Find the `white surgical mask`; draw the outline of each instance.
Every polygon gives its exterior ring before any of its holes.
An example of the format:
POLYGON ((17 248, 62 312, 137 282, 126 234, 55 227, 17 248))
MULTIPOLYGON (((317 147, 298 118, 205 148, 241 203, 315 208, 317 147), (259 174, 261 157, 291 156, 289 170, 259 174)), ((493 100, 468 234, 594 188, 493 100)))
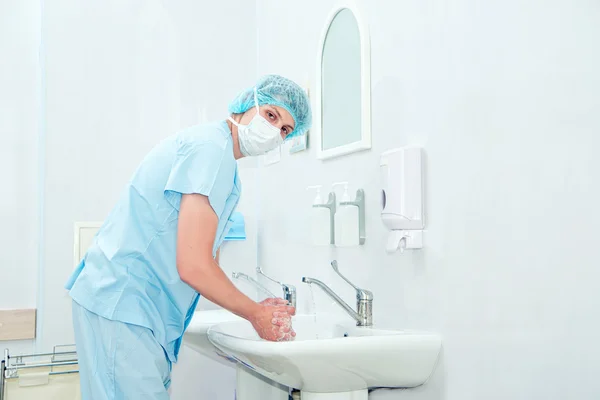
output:
POLYGON ((230 117, 228 118, 231 123, 237 126, 238 130, 238 136, 241 153, 245 156, 257 156, 262 155, 276 148, 282 144, 283 140, 281 136, 280 129, 273 125, 266 119, 260 115, 256 88, 254 88, 254 95, 256 111, 255 115, 248 125, 241 125, 230 117))

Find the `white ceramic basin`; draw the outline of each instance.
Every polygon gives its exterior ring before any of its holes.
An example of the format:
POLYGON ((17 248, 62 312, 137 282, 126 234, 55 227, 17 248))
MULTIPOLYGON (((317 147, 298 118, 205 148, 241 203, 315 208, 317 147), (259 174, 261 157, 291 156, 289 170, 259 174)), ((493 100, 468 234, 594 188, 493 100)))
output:
POLYGON ((211 326, 219 323, 236 321, 243 322, 243 319, 228 311, 223 309, 216 310, 196 311, 183 337, 183 343, 198 352, 214 360, 228 364, 234 364, 237 362, 224 354, 211 343, 208 338, 208 331, 211 326))
POLYGON ((264 376, 283 385, 314 393, 327 393, 361 391, 374 387, 414 387, 424 384, 435 367, 441 347, 441 338, 437 334, 422 332, 384 330, 357 327, 352 324, 317 323, 314 316, 301 316, 293 318, 293 326, 297 334, 295 342, 270 342, 261 340, 248 322, 242 321, 220 323, 209 329, 208 336, 212 343, 233 358, 237 359, 264 376))

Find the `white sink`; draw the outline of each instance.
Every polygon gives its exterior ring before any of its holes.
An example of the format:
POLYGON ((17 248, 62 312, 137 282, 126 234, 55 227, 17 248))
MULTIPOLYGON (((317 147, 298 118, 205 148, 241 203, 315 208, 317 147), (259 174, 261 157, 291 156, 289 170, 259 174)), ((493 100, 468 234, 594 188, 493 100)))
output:
POLYGON ((236 321, 243 322, 243 319, 228 311, 223 309, 216 310, 196 311, 183 337, 183 343, 189 347, 211 359, 227 364, 234 364, 237 362, 224 354, 211 343, 208 338, 208 331, 211 326, 219 323, 236 321))
POLYGON ((269 342, 260 339, 249 323, 245 321, 225 322, 214 325, 208 332, 210 341, 228 355, 242 362, 260 374, 278 383, 301 390, 303 399, 315 399, 328 398, 326 394, 338 393, 342 396, 337 398, 367 399, 367 389, 373 387, 414 387, 424 384, 434 369, 441 347, 441 337, 433 333, 410 331, 396 331, 357 327, 352 324, 317 323, 314 316, 301 316, 293 318, 293 326, 297 334, 294 342, 269 342), (343 396, 347 391, 348 397, 343 396))
MULTIPOLYGON (((254 371, 252 367, 244 364, 222 352, 211 343, 208 338, 208 330, 214 325, 219 323, 236 321, 239 322, 246 322, 245 320, 223 309, 218 310, 202 311, 196 311, 184 336, 183 341, 185 345, 214 361, 236 368, 236 398, 239 400, 288 400, 288 388, 284 387, 273 381, 266 379, 254 371)), ((253 329, 248 322, 248 326, 253 332, 253 329)))

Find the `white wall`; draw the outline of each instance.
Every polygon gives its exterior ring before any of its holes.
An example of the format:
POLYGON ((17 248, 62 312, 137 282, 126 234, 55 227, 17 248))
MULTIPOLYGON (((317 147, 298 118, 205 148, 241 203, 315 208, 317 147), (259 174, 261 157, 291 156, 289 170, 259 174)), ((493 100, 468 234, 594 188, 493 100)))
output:
MULTIPOLYGON (((0 309, 35 308, 38 271, 38 198, 37 194, 38 178, 38 128, 40 123, 39 112, 39 83, 40 73, 38 59, 38 50, 40 39, 40 11, 39 2, 34 0, 0 2, 0 181, 2 185, 0 200, 0 290, 0 309)), ((33 341, 0 342, 0 349, 9 348, 12 354, 33 351, 33 341)))
MULTIPOLYGON (((44 15, 44 36, 46 43, 46 134, 45 235, 43 264, 45 272, 43 307, 40 322, 43 326, 42 348, 49 349, 55 344, 73 341, 69 299, 62 287, 73 268, 73 222, 78 221, 102 221, 115 202, 121 190, 143 157, 158 141, 181 128, 207 120, 224 119, 227 115, 227 103, 238 91, 255 82, 256 52, 254 28, 255 7, 253 2, 235 1, 216 2, 139 0, 94 2, 59 0, 46 3, 44 15)), ((213 363, 184 349, 173 376, 173 400, 196 396, 216 399, 233 397, 234 369, 221 369, 213 363)), ((255 245, 251 245, 250 256, 255 259, 255 245)), ((242 175, 251 179, 253 171, 242 175)))
MULTIPOLYGON (((434 330, 443 334, 444 346, 441 362, 428 386, 408 391, 376 391, 373 399, 473 400, 480 399, 597 399, 600 395, 600 347, 597 343, 600 274, 596 241, 600 218, 597 208, 600 201, 600 161, 596 154, 600 144, 600 57, 597 41, 600 36, 600 5, 593 1, 520 1, 456 2, 362 0, 361 4, 371 28, 373 150, 326 162, 316 161, 314 144, 308 152, 284 156, 282 162, 261 170, 261 186, 263 208, 259 221, 259 260, 269 273, 298 286, 300 311, 313 311, 309 292, 299 279, 304 275, 322 278, 351 302, 354 294, 328 267, 330 259, 338 258, 341 270, 360 286, 373 290, 375 323, 387 327, 434 330), (378 162, 381 151, 408 144, 424 146, 427 157, 427 228, 424 251, 389 256, 384 252, 385 232, 379 218, 378 162), (306 245, 306 218, 312 199, 305 186, 344 180, 367 191, 367 244, 362 248, 331 251, 306 245)), ((308 72, 314 85, 319 34, 334 0, 311 0, 300 2, 258 1, 259 73, 276 72, 303 82, 308 72)), ((315 288, 317 311, 337 309, 315 288)))

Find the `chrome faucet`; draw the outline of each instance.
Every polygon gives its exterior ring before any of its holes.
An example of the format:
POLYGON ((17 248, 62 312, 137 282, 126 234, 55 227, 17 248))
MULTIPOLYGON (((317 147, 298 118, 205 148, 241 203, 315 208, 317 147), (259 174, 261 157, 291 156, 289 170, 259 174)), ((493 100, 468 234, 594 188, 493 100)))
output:
POLYGON ((269 297, 276 298, 274 297, 278 297, 275 295, 265 287, 253 278, 244 273, 237 272, 233 272, 231 276, 235 279, 242 279, 247 281, 253 284, 261 291, 269 297))
POLYGON ((292 285, 286 284, 273 279, 268 276, 263 272, 261 267, 257 265, 256 270, 258 274, 263 276, 269 280, 281 286, 283 293, 283 298, 288 301, 289 305, 296 307, 296 287, 292 285))
POLYGON ((362 326, 369 327, 373 325, 372 317, 373 301, 373 294, 371 291, 359 288, 353 284, 339 272, 337 260, 333 260, 330 265, 339 276, 356 290, 356 311, 354 310, 345 302, 331 289, 325 284, 319 280, 313 278, 305 277, 302 278, 302 282, 309 284, 314 284, 319 287, 349 314, 352 318, 356 320, 356 326, 362 326))

